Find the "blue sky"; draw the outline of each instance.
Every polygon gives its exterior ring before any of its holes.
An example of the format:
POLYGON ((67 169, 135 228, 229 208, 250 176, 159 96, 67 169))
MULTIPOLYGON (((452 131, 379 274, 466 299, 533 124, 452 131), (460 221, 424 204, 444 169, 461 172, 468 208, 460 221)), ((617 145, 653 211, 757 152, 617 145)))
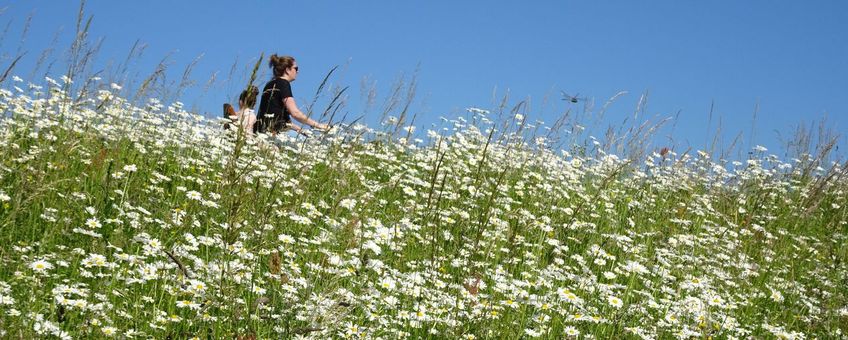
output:
MULTIPOLYGON (((141 77, 150 73, 164 56, 170 56, 170 80, 178 80, 185 66, 202 55, 192 73, 199 85, 185 91, 180 100, 198 111, 217 115, 221 102, 228 101, 243 87, 247 69, 262 52, 295 55, 302 71, 292 88, 302 107, 309 100, 329 68, 342 64, 333 85, 350 86, 349 117, 362 115, 363 103, 360 89, 363 78, 375 81, 379 99, 387 96, 392 84, 404 73, 407 78, 417 71, 418 87, 413 111, 418 113, 418 125, 425 128, 442 116, 450 118, 463 115, 466 107, 494 108, 495 99, 509 91, 512 104, 530 98, 529 119, 551 123, 569 108, 579 111, 584 107, 559 100, 560 90, 595 99, 595 115, 607 99, 621 91, 629 92, 612 103, 593 133, 600 137, 607 126, 649 118, 678 117, 657 137, 657 145, 673 145, 679 150, 704 148, 714 135, 720 119, 725 143, 741 131, 744 148, 758 144, 779 153, 777 131, 788 137, 796 125, 826 118, 838 134, 848 131, 848 103, 844 99, 848 84, 848 1, 793 2, 785 1, 609 1, 605 2, 547 1, 286 1, 88 1, 85 12, 94 17, 90 37, 105 39, 96 63, 101 67, 123 61, 137 39, 148 46, 132 66, 141 77), (646 109, 638 118, 633 115, 642 94, 649 93, 646 109), (203 86, 215 72, 217 80, 208 89, 203 86), (239 64, 234 78, 227 76, 235 62, 239 64), (755 107, 759 107, 756 121, 752 118, 755 107), (714 102, 713 119, 708 115, 714 102)), ((19 50, 28 52, 15 73, 24 76, 40 54, 57 38, 56 52, 65 50, 72 38, 78 2, 35 0, 1 4, 0 25, 11 23, 0 48, 0 66, 5 67, 19 50), (21 32, 30 13, 33 21, 25 40, 20 43, 21 32)), ((369 111, 364 121, 375 126, 379 114, 376 109, 369 111)))

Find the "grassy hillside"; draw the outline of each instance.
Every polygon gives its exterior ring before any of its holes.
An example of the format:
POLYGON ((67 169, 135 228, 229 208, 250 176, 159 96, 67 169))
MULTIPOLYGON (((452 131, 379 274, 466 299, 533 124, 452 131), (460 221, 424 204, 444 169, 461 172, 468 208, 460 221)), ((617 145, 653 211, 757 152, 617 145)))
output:
POLYGON ((460 338, 841 338, 848 332, 848 218, 846 165, 826 163, 813 156, 783 161, 761 149, 753 150, 750 159, 734 162, 711 159, 707 153, 663 151, 636 160, 600 152, 559 152, 523 130, 523 119, 496 125, 488 112, 471 109, 468 120, 451 121, 448 131, 420 131, 421 139, 408 141, 358 124, 304 140, 236 135, 180 107, 155 102, 139 107, 105 90, 80 97, 66 94, 64 82, 51 80, 45 88, 18 82, 0 95, 0 243, 0 338, 128 338, 460 338))

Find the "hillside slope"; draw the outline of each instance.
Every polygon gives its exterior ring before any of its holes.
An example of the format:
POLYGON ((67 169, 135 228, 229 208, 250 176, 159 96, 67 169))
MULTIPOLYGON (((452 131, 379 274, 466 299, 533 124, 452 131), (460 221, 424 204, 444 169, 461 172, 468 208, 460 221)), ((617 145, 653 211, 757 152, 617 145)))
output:
POLYGON ((181 108, 152 101, 140 108, 106 90, 80 98, 65 94, 62 83, 54 81, 45 88, 0 90, 0 242, 7 244, 0 251, 0 338, 44 337, 275 338, 285 337, 444 338, 594 337, 599 338, 836 338, 848 333, 848 213, 846 168, 818 164, 812 159, 783 161, 756 149, 746 162, 713 161, 705 153, 679 154, 667 151, 635 162, 600 152, 583 155, 551 150, 521 129, 522 120, 495 125, 484 110, 471 110, 469 120, 452 121, 444 131, 427 131, 421 140, 406 140, 358 124, 304 140, 240 136, 181 108))

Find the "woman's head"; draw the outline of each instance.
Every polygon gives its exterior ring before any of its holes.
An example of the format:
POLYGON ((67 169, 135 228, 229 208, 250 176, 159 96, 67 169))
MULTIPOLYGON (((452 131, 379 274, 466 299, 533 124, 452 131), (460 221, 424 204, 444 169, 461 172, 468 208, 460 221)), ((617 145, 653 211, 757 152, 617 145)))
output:
POLYGON ((249 108, 253 108, 255 105, 258 93, 258 88, 252 85, 247 89, 240 94, 239 99, 240 106, 249 108))
POLYGON ((273 53, 269 60, 269 65, 272 69, 275 78, 287 76, 291 82, 296 78, 298 71, 298 67, 294 58, 290 56, 279 56, 273 53))

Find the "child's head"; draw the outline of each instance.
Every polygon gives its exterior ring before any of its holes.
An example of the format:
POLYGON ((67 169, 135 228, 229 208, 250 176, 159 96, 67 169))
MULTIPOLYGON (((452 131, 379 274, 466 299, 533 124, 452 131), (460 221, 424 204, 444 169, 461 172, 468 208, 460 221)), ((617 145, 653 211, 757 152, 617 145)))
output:
POLYGON ((240 106, 249 108, 253 108, 255 105, 258 92, 258 88, 252 85, 247 89, 240 94, 239 99, 240 106))

